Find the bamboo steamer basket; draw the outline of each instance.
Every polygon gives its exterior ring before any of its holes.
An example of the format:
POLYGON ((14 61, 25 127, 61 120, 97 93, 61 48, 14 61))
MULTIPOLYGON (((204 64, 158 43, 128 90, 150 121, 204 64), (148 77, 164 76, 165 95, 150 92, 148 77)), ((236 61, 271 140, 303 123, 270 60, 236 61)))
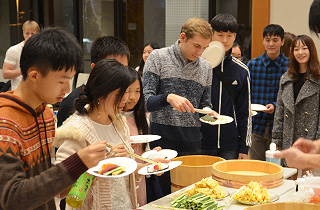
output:
POLYGON ((232 188, 239 188, 243 186, 243 185, 247 185, 250 181, 257 181, 266 188, 273 188, 279 186, 283 183, 283 168, 279 165, 272 163, 264 161, 254 160, 226 160, 228 161, 223 161, 213 164, 212 169, 212 178, 218 181, 220 185, 232 188))
POLYGON ((284 202, 282 203, 270 203, 253 206, 247 208, 244 210, 318 210, 320 209, 320 205, 318 204, 304 203, 288 202, 284 202))
POLYGON ((179 167, 175 168, 170 171, 171 181, 171 192, 174 192, 181 189, 191 185, 199 181, 203 178, 210 177, 212 174, 212 164, 213 164, 219 161, 222 161, 226 160, 220 157, 203 155, 190 155, 188 156, 182 156, 172 159, 172 161, 182 161, 182 163, 179 167))

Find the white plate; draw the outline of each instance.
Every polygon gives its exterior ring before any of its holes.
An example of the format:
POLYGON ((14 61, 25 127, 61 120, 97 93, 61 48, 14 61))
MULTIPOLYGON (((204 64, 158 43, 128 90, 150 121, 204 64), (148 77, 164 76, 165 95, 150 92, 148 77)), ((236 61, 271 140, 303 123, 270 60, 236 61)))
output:
POLYGON ((203 119, 203 117, 200 118, 200 121, 206 123, 210 124, 211 125, 226 124, 231 123, 233 120, 233 118, 229 116, 223 115, 219 115, 218 119, 217 120, 213 122, 209 121, 203 119))
POLYGON ((210 63, 213 69, 214 68, 219 65, 222 61, 225 55, 225 48, 223 44, 218 41, 214 41, 210 43, 208 49, 207 47, 203 53, 202 53, 201 57, 205 59, 210 62, 210 63))
POLYGON ((262 111, 267 110, 266 106, 265 106, 261 104, 251 104, 251 110, 256 111, 262 111))
POLYGON ((176 157, 178 153, 177 152, 177 151, 169 149, 163 149, 158 152, 155 150, 151 150, 146 152, 142 154, 142 157, 153 160, 154 159, 158 158, 162 158, 165 159, 170 160, 176 157))
POLYGON ((130 136, 131 143, 146 143, 151 142, 153 141, 158 140, 162 137, 158 135, 137 135, 135 136, 130 136))
POLYGON ((271 203, 276 201, 279 200, 279 195, 275 194, 276 193, 271 193, 270 196, 270 202, 256 202, 242 201, 235 199, 237 202, 248 205, 257 205, 267 203, 271 203))
POLYGON ((182 161, 170 161, 172 162, 168 163, 169 166, 170 167, 164 170, 159 171, 150 173, 147 172, 147 167, 153 167, 155 164, 145 166, 145 167, 142 168, 137 172, 141 175, 148 175, 157 174, 169 171, 177 167, 182 164, 182 161))
POLYGON ((128 175, 132 173, 136 170, 137 166, 137 162, 134 160, 130 158, 122 157, 114 157, 116 158, 111 158, 100 161, 98 165, 94 167, 87 170, 87 172, 97 177, 108 178, 114 178, 123 177, 128 175), (108 163, 112 163, 121 166, 126 166, 126 170, 118 175, 107 175, 107 176, 96 173, 95 171, 99 171, 101 169, 103 164, 107 164, 108 163))
POLYGON ((251 116, 253 116, 257 115, 257 111, 251 111, 251 116))

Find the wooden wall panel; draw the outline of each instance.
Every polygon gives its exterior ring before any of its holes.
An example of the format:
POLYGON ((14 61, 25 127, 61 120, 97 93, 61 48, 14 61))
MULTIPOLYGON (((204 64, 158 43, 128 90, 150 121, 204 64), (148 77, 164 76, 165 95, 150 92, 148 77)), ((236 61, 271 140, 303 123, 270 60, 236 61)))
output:
POLYGON ((265 49, 262 43, 263 41, 263 31, 264 27, 270 24, 270 0, 252 0, 252 50, 251 48, 252 56, 250 57, 254 58, 261 55, 264 51, 265 49))

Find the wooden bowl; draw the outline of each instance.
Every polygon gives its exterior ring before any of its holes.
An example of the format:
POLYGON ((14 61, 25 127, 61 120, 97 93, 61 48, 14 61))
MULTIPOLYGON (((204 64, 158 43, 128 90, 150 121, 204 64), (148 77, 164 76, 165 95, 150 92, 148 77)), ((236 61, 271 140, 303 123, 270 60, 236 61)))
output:
POLYGON ((212 167, 212 178, 218 181, 220 185, 233 188, 239 188, 243 186, 243 185, 247 185, 250 181, 257 181, 262 185, 267 188, 273 188, 279 186, 283 183, 283 168, 279 165, 272 163, 264 161, 252 160, 225 160, 227 161, 222 161, 215 163, 212 167))
POLYGON ((303 203, 289 202, 285 202, 281 203, 271 203, 258 205, 249 207, 244 210, 318 210, 320 209, 320 205, 318 204, 303 203))
POLYGON ((170 171, 171 181, 171 192, 174 192, 181 189, 193 184, 199 181, 203 178, 210 177, 212 174, 212 164, 213 164, 219 161, 223 161, 226 160, 220 157, 203 155, 190 155, 188 156, 182 156, 172 159, 172 161, 182 161, 182 164, 178 167, 170 171))

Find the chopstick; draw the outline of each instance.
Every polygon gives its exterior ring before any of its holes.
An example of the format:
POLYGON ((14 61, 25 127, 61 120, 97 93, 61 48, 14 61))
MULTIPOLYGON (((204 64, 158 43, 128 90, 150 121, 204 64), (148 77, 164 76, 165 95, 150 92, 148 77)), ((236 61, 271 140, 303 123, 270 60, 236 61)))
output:
MULTIPOLYGON (((234 198, 233 200, 231 193, 230 195, 230 199, 225 201, 226 207, 223 209, 229 209, 231 205, 234 201, 234 198)), ((243 186, 237 190, 234 194, 234 195, 238 194, 241 190, 245 188, 247 186, 243 186)))
MULTIPOLYGON (((129 156, 130 155, 132 157, 134 157, 149 163, 153 164, 157 164, 158 163, 154 161, 146 158, 144 158, 136 154, 131 152, 127 152, 129 156)), ((106 146, 110 148, 114 147, 113 146, 113 145, 107 143, 106 146)))
POLYGON ((169 196, 169 199, 173 199, 181 195, 186 193, 189 189, 185 189, 180 192, 176 194, 171 196, 170 198, 169 196))

